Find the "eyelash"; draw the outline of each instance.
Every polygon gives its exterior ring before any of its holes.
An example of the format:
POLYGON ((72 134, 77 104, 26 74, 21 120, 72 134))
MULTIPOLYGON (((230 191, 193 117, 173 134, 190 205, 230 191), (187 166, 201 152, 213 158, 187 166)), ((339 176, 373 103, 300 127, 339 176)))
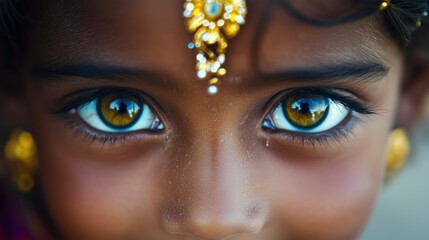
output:
MULTIPOLYGON (((361 122, 361 116, 354 114, 371 115, 376 114, 374 108, 366 106, 350 94, 344 94, 344 90, 325 88, 297 88, 284 91, 274 96, 269 105, 269 110, 265 113, 263 121, 268 117, 272 110, 279 106, 289 96, 294 95, 315 94, 332 99, 335 103, 343 105, 352 112, 344 124, 340 124, 340 126, 325 132, 312 134, 302 133, 295 133, 284 130, 275 130, 262 126, 265 131, 282 138, 286 141, 295 142, 304 145, 309 144, 313 146, 317 144, 324 146, 329 145, 333 142, 339 142, 344 139, 348 139, 352 135, 355 125, 361 122)), ((86 127, 84 123, 80 123, 82 120, 76 120, 77 116, 73 116, 78 108, 82 107, 94 100, 110 94, 128 94, 139 99, 146 99, 147 97, 138 91, 126 88, 101 88, 97 89, 91 89, 69 95, 68 100, 64 107, 56 111, 50 112, 57 116, 66 118, 68 124, 74 131, 76 136, 84 135, 84 140, 90 140, 91 142, 98 141, 104 144, 113 145, 119 141, 123 143, 135 137, 134 134, 121 134, 103 133, 86 127)))
POLYGON ((74 136, 83 136, 83 140, 90 140, 91 143, 97 141, 102 143, 103 145, 108 144, 112 146, 118 142, 123 143, 136 137, 135 134, 105 133, 95 130, 93 130, 84 123, 82 119, 77 119, 76 113, 77 109, 81 108, 95 100, 109 95, 120 94, 131 96, 141 100, 140 102, 152 102, 150 101, 145 101, 148 97, 139 91, 127 88, 96 88, 73 93, 65 97, 67 102, 63 108, 50 112, 54 115, 60 117, 65 118, 68 126, 74 130, 74 136))
POLYGON ((342 105, 351 111, 351 112, 341 124, 334 128, 325 132, 309 134, 310 133, 298 133, 285 130, 275 130, 261 124, 263 129, 267 132, 275 135, 287 141, 294 142, 303 145, 308 145, 315 147, 316 145, 329 146, 334 143, 340 143, 343 139, 347 140, 353 135, 353 131, 356 125, 362 122, 362 115, 373 115, 377 114, 375 107, 366 106, 352 94, 344 90, 328 88, 297 88, 295 89, 291 89, 278 93, 270 102, 269 107, 265 114, 263 121, 265 121, 273 111, 275 109, 282 104, 282 103, 288 96, 297 95, 313 94, 323 96, 329 98, 334 102, 342 105), (348 94, 344 94, 345 91, 348 94))
POLYGON ((97 141, 102 143, 103 145, 108 144, 111 146, 115 145, 118 141, 122 143, 129 140, 134 135, 127 135, 123 134, 119 135, 107 134, 100 133, 89 129, 89 128, 82 126, 82 124, 76 122, 76 120, 73 120, 69 118, 67 122, 68 126, 74 130, 74 136, 78 137, 83 135, 83 139, 84 141, 89 140, 91 143, 97 141))

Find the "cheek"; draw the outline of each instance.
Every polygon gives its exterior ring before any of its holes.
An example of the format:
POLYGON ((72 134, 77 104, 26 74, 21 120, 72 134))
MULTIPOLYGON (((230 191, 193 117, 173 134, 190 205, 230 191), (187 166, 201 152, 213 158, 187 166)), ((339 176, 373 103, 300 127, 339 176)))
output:
POLYGON ((379 95, 378 108, 380 114, 364 117, 361 122, 353 130, 352 136, 348 139, 326 147, 317 146, 306 150, 295 147, 289 147, 278 141, 273 140, 271 151, 261 158, 268 159, 261 167, 267 176, 265 184, 271 193, 275 193, 272 198, 275 217, 281 222, 285 233, 293 239, 356 239, 364 227, 369 216, 384 178, 386 139, 391 126, 395 110, 399 79, 391 77, 386 82, 385 90, 390 94, 379 95))
MULTIPOLYGON (((370 213, 383 179, 384 161, 386 136, 390 125, 380 118, 369 124, 365 124, 356 128, 354 136, 343 144, 333 145, 330 150, 320 151, 310 149, 304 158, 302 152, 293 153, 293 148, 288 151, 282 150, 282 158, 271 153, 262 158, 268 159, 261 168, 270 173, 265 183, 270 192, 274 193, 272 200, 275 214, 284 228, 285 234, 290 236, 294 239, 355 239, 365 225, 370 213)), ((273 140, 273 149, 279 148, 273 140)))
MULTIPOLYGON (((103 159, 80 158, 72 154, 64 154, 64 148, 60 151, 51 150, 53 148, 60 147, 58 143, 48 141, 40 147, 41 182, 47 204, 56 224, 65 235, 81 239, 81 237, 95 239, 90 236, 128 236, 125 234, 139 234, 134 230, 154 227, 153 216, 157 215, 154 211, 154 196, 159 196, 156 190, 156 178, 154 174, 152 161, 135 161, 123 158, 123 162, 102 162, 103 159)), ((152 158, 147 154, 145 157, 152 158)))
POLYGON ((61 155, 52 154, 46 155, 42 152, 40 156, 42 160, 41 181, 48 207, 62 233, 66 236, 114 236, 118 234, 130 233, 138 227, 147 227, 153 224, 140 216, 152 216, 151 208, 145 207, 154 200, 149 196, 157 196, 146 179, 151 179, 150 167, 143 164, 128 164, 128 166, 99 164, 83 163, 92 161, 92 159, 76 159, 71 156, 66 157, 61 155))
POLYGON ((370 213, 379 189, 382 177, 383 149, 369 148, 363 151, 350 152, 334 159, 323 159, 302 163, 291 162, 286 164, 282 163, 273 164, 270 168, 271 176, 266 184, 274 194, 272 200, 276 216, 285 228, 286 234, 298 239, 354 239, 363 227, 370 213), (332 230, 335 225, 339 229, 332 230))
POLYGON ((145 141, 145 149, 134 145, 120 146, 120 142, 112 146, 108 144, 101 145, 95 141, 85 140, 83 136, 76 136, 73 130, 67 127, 64 120, 57 119, 47 114, 40 100, 33 97, 31 103, 33 128, 38 145, 38 156, 40 164, 40 182, 47 206, 55 224, 63 235, 70 239, 127 239, 149 233, 153 230, 160 228, 156 217, 160 214, 156 212, 157 196, 160 196, 157 185, 160 181, 158 174, 160 166, 159 156, 162 154, 153 147, 160 144, 156 141, 145 141))

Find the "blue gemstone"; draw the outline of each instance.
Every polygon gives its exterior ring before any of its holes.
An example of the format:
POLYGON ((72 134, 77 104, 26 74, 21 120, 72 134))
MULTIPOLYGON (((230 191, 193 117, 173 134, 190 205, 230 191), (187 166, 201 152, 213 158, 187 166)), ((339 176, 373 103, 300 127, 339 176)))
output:
POLYGON ((215 1, 208 1, 205 6, 204 10, 206 14, 207 15, 211 18, 215 18, 219 16, 222 12, 222 3, 215 1))

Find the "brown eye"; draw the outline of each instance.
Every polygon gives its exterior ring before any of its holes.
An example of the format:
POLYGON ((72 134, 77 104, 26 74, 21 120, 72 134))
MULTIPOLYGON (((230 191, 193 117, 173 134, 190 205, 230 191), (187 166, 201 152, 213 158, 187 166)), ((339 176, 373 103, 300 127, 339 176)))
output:
POLYGON ((107 96, 100 99, 98 105, 98 110, 100 117, 104 123, 113 128, 120 129, 127 128, 133 125, 138 119, 142 113, 143 109, 141 108, 139 100, 133 97, 127 96, 122 96, 110 95, 112 96, 107 96))
POLYGON ((266 115, 262 124, 263 128, 275 131, 282 130, 291 132, 304 133, 308 134, 313 133, 321 133, 335 128, 345 121, 349 115, 353 112, 350 107, 338 100, 335 100, 322 94, 306 92, 302 92, 310 90, 299 90, 290 92, 277 103, 273 110, 266 115))
POLYGON ((284 114, 291 124, 299 128, 313 128, 319 125, 324 121, 329 112, 329 99, 323 96, 308 94, 310 95, 298 96, 293 96, 289 97, 284 101, 283 108, 284 114))
POLYGON ((76 114, 91 127, 100 131, 112 133, 125 133, 142 130, 150 130, 158 132, 162 131, 164 129, 164 125, 158 116, 149 105, 138 97, 132 94, 112 94, 103 94, 98 98, 89 102, 81 107, 76 109, 76 114))

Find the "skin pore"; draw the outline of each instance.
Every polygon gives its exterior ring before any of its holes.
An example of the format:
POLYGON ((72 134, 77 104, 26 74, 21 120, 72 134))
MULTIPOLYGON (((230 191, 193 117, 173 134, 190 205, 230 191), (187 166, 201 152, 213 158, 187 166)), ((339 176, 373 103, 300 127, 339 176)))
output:
POLYGON ((49 1, 40 17, 29 30, 26 57, 22 70, 32 131, 37 141, 40 164, 39 180, 50 214, 63 239, 202 239, 206 240, 241 239, 251 240, 320 239, 356 239, 365 225, 383 178, 386 136, 394 123, 402 76, 402 55, 394 41, 383 34, 377 15, 354 22, 331 27, 318 27, 298 21, 279 8, 273 11, 260 38, 258 49, 253 42, 266 5, 264 1, 248 1, 249 13, 246 24, 237 37, 229 41, 226 66, 228 72, 217 96, 208 96, 206 83, 195 78, 195 52, 185 48, 193 36, 183 28, 182 1, 155 0, 141 1, 116 1, 76 0, 72 1, 49 1), (286 94, 296 94, 296 89, 330 92, 332 98, 339 95, 368 110, 364 113, 353 112, 337 126, 322 133, 304 134, 281 130, 273 131, 263 128, 264 121, 286 94), (163 123, 164 131, 141 130, 125 133, 108 133, 97 130, 81 119, 68 105, 78 99, 87 99, 88 92, 100 88, 140 95, 163 123))

